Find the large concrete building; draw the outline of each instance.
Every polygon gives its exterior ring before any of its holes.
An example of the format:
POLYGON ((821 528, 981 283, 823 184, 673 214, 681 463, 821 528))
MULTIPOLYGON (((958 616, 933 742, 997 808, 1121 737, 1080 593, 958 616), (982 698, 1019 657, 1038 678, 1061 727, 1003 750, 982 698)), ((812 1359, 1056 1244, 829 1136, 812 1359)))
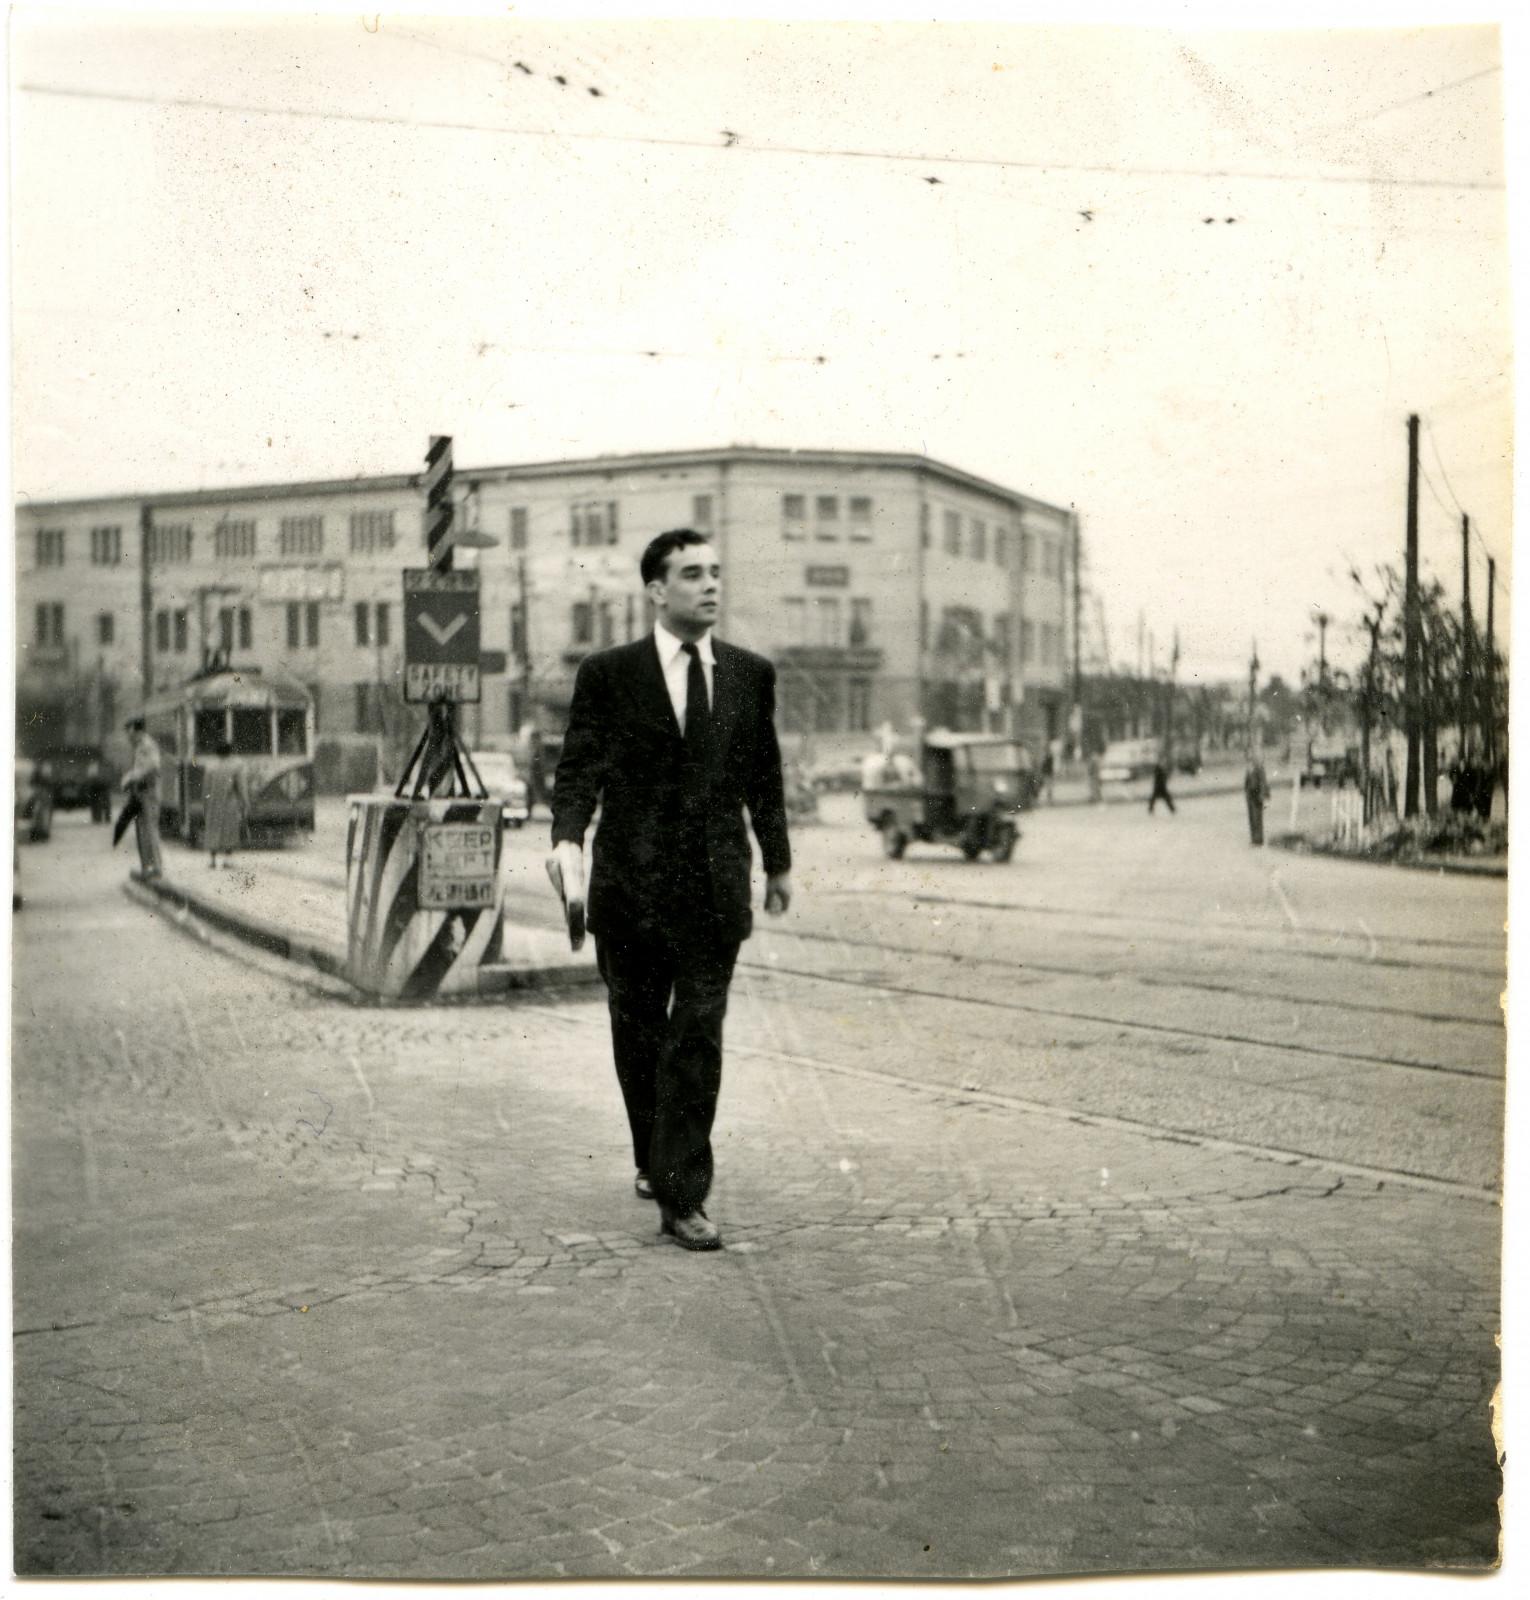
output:
MULTIPOLYGON (((1064 733, 1077 522, 1068 511, 922 456, 889 453, 732 447, 457 470, 458 519, 498 542, 456 558, 481 569, 484 700, 465 716, 470 734, 487 742, 533 721, 558 729, 578 661, 591 650, 635 636, 649 625, 636 563, 644 543, 662 529, 690 524, 709 533, 726 568, 719 634, 770 656, 778 666, 781 732, 850 741, 885 723, 1012 729, 1037 740, 1064 733)), ((312 686, 321 734, 403 740, 415 719, 401 698, 401 568, 425 565, 419 474, 23 504, 17 509, 19 727, 24 746, 103 737, 146 693, 181 681, 219 648, 236 664, 283 668, 312 686)))

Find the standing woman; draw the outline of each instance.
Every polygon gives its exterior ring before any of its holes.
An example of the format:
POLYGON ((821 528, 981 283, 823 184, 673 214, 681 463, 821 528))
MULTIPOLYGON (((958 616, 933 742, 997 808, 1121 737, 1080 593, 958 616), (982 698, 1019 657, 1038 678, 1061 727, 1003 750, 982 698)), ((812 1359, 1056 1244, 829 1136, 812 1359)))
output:
POLYGON ((243 767, 233 762, 233 746, 226 739, 218 746, 216 762, 206 768, 206 842, 210 853, 209 866, 216 869, 219 852, 227 858, 241 845, 249 804, 248 788, 243 767))

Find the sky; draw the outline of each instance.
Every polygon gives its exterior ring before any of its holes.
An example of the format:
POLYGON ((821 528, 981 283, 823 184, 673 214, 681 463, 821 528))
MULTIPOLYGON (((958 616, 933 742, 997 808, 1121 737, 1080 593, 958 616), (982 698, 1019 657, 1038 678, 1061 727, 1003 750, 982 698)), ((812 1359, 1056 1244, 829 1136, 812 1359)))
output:
POLYGON ((1316 653, 1315 611, 1330 613, 1329 660, 1358 660, 1360 603, 1350 572, 1402 560, 1409 412, 1422 417, 1421 545, 1426 566, 1459 596, 1461 512, 1471 515, 1474 603, 1481 616, 1488 552, 1497 558, 1502 608, 1509 581, 1511 384, 1500 38, 1491 26, 1194 30, 947 21, 635 21, 623 18, 162 15, 21 8, 11 22, 14 496, 39 498, 414 471, 432 433, 450 433, 463 466, 738 443, 920 452, 1080 512, 1085 552, 1085 654, 1135 667, 1140 627, 1161 665, 1178 630, 1181 681, 1241 679, 1255 640, 1263 668, 1295 679, 1316 653))

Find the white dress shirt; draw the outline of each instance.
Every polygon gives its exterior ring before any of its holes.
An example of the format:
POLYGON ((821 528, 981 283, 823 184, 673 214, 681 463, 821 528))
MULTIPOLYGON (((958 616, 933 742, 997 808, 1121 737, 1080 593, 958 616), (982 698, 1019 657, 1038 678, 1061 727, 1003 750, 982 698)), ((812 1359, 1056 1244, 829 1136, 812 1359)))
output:
MULTIPOLYGON (((688 697, 689 657, 684 650, 684 642, 655 620, 654 636, 666 685, 680 731, 684 731, 688 697)), ((709 632, 696 642, 706 684, 709 707, 715 706, 714 656, 711 636, 709 632)))

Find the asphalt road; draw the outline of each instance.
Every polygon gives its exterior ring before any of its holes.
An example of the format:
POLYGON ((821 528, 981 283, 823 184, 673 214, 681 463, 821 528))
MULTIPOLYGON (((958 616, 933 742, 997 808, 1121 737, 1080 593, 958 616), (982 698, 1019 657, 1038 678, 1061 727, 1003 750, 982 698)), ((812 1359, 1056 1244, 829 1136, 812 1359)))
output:
MULTIPOLYGON (((1201 797, 1158 817, 1127 806, 1035 812, 1006 867, 918 846, 892 864, 846 798, 796 834, 796 904, 783 923, 760 921, 734 989, 714 1207, 730 1248, 709 1260, 665 1246, 631 1187, 600 1002, 418 1009, 350 1004, 298 974, 191 937, 120 891, 126 860, 79 817, 61 817, 52 845, 25 848, 13 980, 17 1568, 26 1573, 308 1573, 356 1576, 969 1575, 1241 1566, 1478 1565, 1493 1555, 1499 1482, 1487 1420, 1497 1365, 1503 881, 1449 878, 1250 849, 1237 797, 1201 797)), ((334 807, 312 846, 242 858, 253 897, 329 917, 344 873, 334 807)), ((539 825, 510 840, 514 912, 551 924, 539 825)), ((170 875, 206 874, 200 858, 170 847, 170 875)))

